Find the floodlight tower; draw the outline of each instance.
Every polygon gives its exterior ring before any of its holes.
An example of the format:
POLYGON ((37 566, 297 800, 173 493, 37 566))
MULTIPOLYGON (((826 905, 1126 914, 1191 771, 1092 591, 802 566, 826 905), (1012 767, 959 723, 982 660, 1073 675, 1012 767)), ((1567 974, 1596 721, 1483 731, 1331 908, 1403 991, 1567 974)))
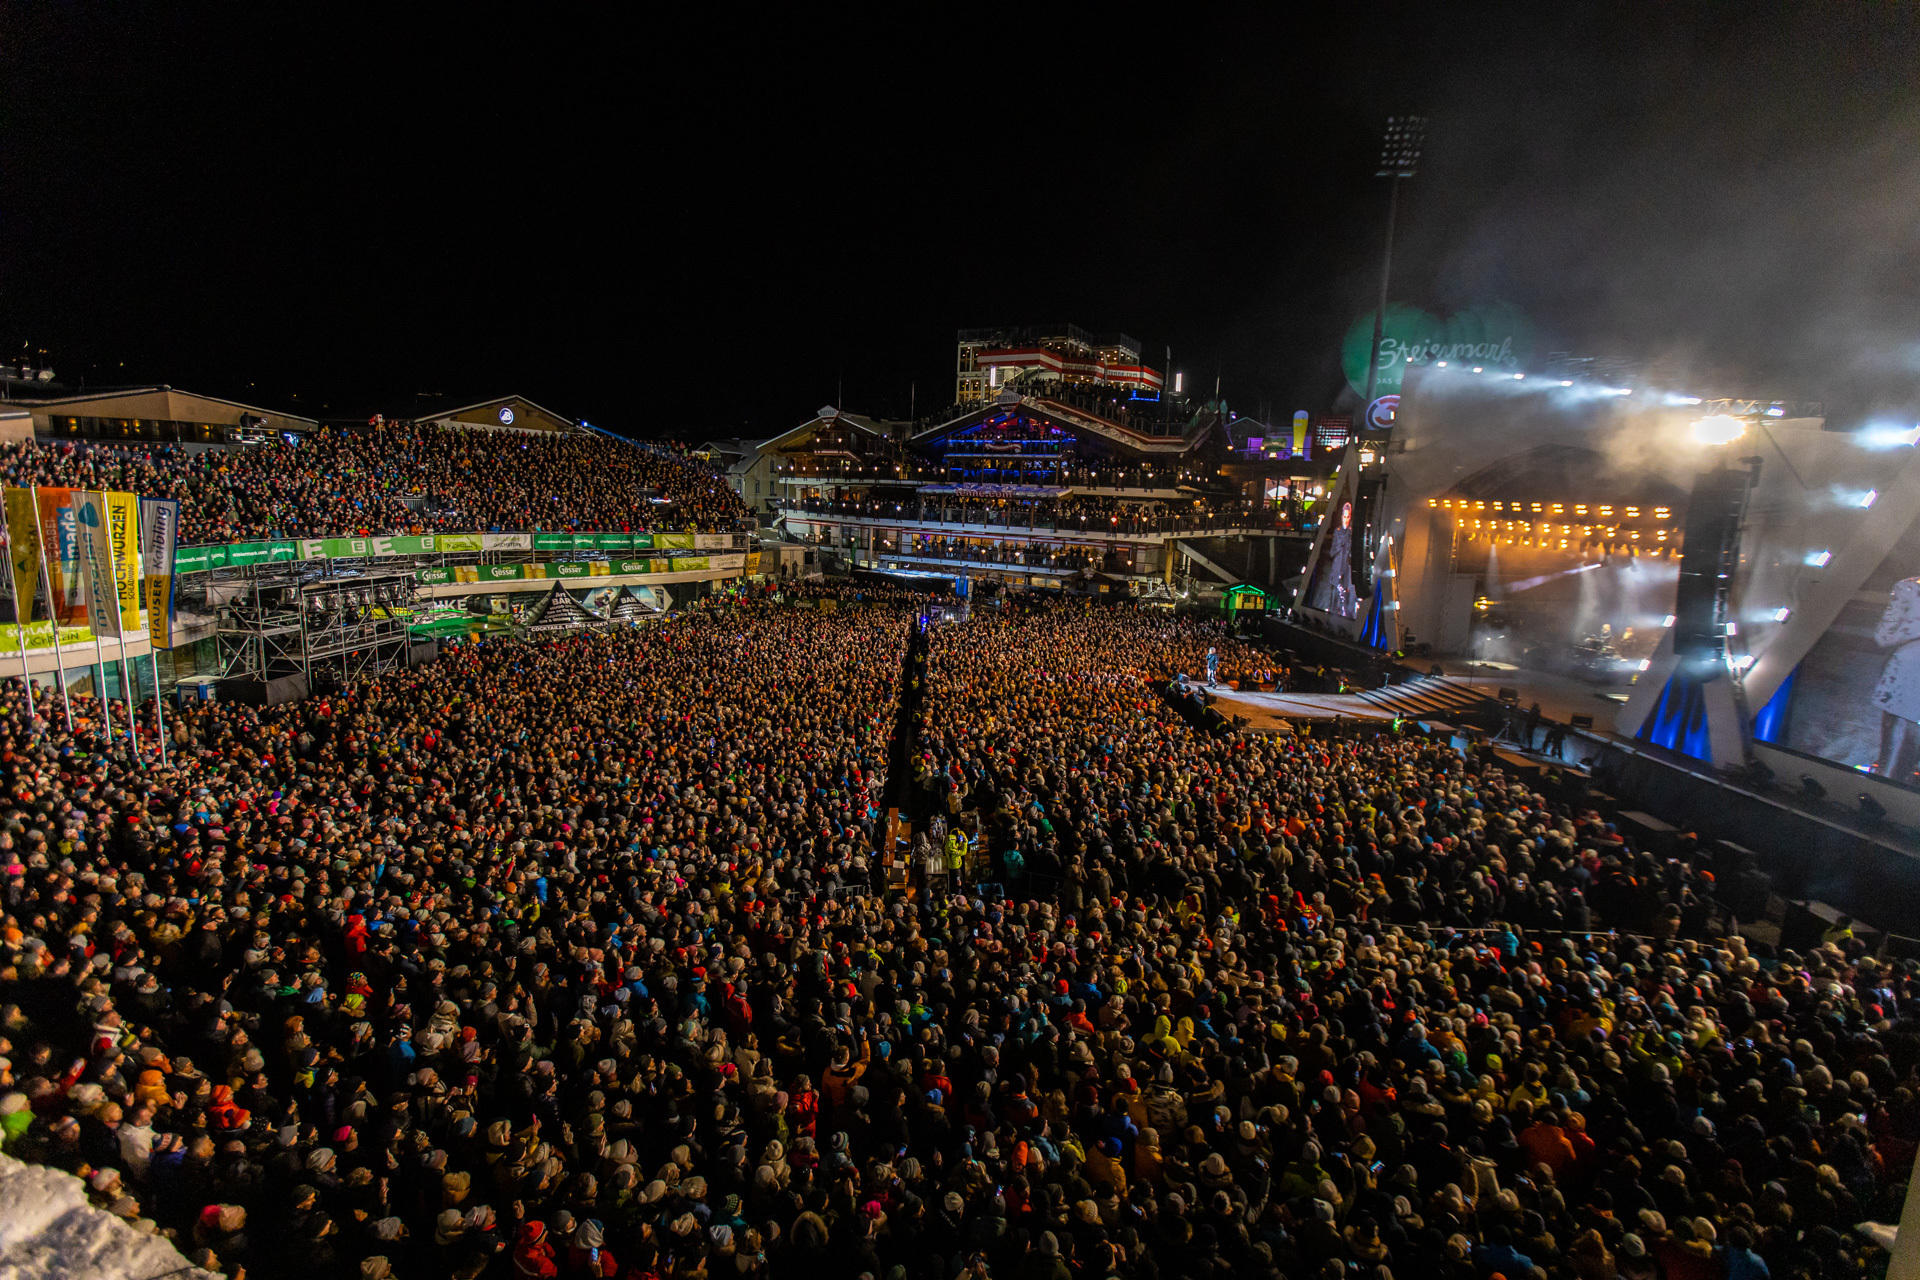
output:
POLYGON ((1373 404, 1390 279, 1399 181, 1414 177, 1422 155, 1427 125, 1427 117, 1407 115, 1388 118, 1377 175, 1389 181, 1389 214, 1380 293, 1371 342, 1365 396, 1362 406, 1362 420, 1373 404))

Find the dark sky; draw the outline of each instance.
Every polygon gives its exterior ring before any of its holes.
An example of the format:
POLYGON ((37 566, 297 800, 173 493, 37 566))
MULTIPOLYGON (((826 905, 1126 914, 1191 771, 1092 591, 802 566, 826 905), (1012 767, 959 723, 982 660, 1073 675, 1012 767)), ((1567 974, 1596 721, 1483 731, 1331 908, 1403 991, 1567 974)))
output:
POLYGON ((0 345, 44 347, 65 381, 161 381, 318 413, 409 412, 415 394, 521 394, 625 432, 772 433, 829 402, 888 416, 950 400, 956 327, 1061 320, 1131 333, 1244 411, 1328 408, 1339 387, 1338 338, 1376 292, 1385 190, 1371 175, 1385 116, 1418 109, 1433 119, 1426 167, 1405 190, 1393 297, 1439 312, 1499 300, 1524 309, 1553 346, 1650 360, 1719 389, 1819 394, 1853 378, 1911 375, 1920 325, 1920 46, 1911 9, 1861 5, 1357 5, 869 11, 845 20, 759 6, 609 9, 562 24, 555 7, 354 10, 341 6, 23 6, 0 0, 0 345))

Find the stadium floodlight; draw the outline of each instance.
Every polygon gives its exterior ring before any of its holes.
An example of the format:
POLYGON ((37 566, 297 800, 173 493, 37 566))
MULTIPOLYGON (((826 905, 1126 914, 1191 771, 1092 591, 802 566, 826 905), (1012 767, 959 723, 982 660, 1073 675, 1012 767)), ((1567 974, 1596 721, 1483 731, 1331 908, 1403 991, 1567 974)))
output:
POLYGON ((1397 209, 1397 194, 1400 180, 1415 176, 1423 153, 1427 124, 1425 116, 1406 115, 1389 117, 1376 176, 1389 180, 1389 212, 1380 295, 1373 331, 1363 409, 1373 404, 1383 335, 1384 313, 1387 304, 1397 209))
POLYGON ((1375 177, 1406 178, 1414 177, 1422 158, 1428 120, 1423 116, 1406 115, 1389 118, 1383 141, 1380 164, 1375 177))

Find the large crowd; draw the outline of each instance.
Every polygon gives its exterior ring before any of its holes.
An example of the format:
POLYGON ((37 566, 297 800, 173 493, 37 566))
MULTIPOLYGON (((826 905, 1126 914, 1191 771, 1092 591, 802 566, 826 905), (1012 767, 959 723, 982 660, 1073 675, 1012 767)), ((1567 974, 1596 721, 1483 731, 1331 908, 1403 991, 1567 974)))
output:
POLYGON ((980 610, 909 643, 921 601, 803 586, 731 598, 639 632, 459 647, 430 666, 270 710, 202 703, 174 720, 171 770, 27 716, 15 688, 0 722, 0 865, 5 891, 0 1132, 7 1154, 80 1173, 101 1206, 230 1275, 576 1277, 1310 1277, 1314 1280, 1837 1280, 1875 1265, 1854 1223, 1895 1214, 1920 1134, 1912 964, 1877 962, 1846 938, 1799 955, 1709 935, 1702 871, 1631 847, 1598 815, 1420 737, 1202 734, 1170 710, 1149 676, 1199 666, 1228 639, 1208 624, 1086 603, 980 610), (964 849, 948 874, 900 883, 884 810, 890 802, 964 849), (895 727, 908 735, 913 777, 886 776, 895 727))
POLYGON ((188 545, 256 540, 430 532, 672 529, 733 529, 745 507, 712 467, 671 448, 646 448, 598 434, 498 431, 382 422, 360 430, 323 429, 291 441, 279 436, 261 444, 189 452, 177 446, 22 441, 0 444, 0 483, 47 486, 130 492, 182 502, 180 540, 188 545))

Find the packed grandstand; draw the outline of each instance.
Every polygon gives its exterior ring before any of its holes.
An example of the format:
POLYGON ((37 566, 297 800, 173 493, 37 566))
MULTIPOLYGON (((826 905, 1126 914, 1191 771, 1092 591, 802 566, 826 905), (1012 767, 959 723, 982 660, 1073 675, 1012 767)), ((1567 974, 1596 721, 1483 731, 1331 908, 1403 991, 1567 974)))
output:
POLYGON ((324 429, 297 441, 278 439, 243 448, 187 452, 178 446, 22 441, 0 444, 0 480, 9 485, 121 491, 181 501, 180 540, 186 544, 443 531, 621 530, 662 526, 732 529, 745 508, 714 472, 669 447, 642 448, 620 439, 586 433, 535 434, 384 423, 357 430, 324 429))
MULTIPOLYGON (((97 730, 122 715, 77 696, 75 729, 4 689, 0 1117, 5 1155, 79 1175, 98 1208, 226 1276, 573 1277, 1364 1277, 1368 1280, 1831 1280, 1867 1269, 1859 1221, 1894 1218, 1920 1135, 1912 963, 1878 962, 1847 936, 1798 954, 1715 933, 1704 869, 1632 844, 1572 789, 1527 786, 1485 756, 1383 726, 1271 735, 1208 728, 1163 695, 1161 677, 1222 663, 1222 678, 1285 679, 1282 660, 1215 621, 1117 603, 1016 598, 929 626, 943 601, 897 585, 781 581, 715 594, 646 627, 459 644, 432 661, 269 708, 201 702, 167 714, 168 767, 97 730)), ((178 496, 189 541, 420 528, 630 528, 646 496, 667 496, 692 525, 727 527, 739 501, 699 463, 606 441, 390 429, 190 458, 161 449, 10 445, 5 480, 178 496)))

